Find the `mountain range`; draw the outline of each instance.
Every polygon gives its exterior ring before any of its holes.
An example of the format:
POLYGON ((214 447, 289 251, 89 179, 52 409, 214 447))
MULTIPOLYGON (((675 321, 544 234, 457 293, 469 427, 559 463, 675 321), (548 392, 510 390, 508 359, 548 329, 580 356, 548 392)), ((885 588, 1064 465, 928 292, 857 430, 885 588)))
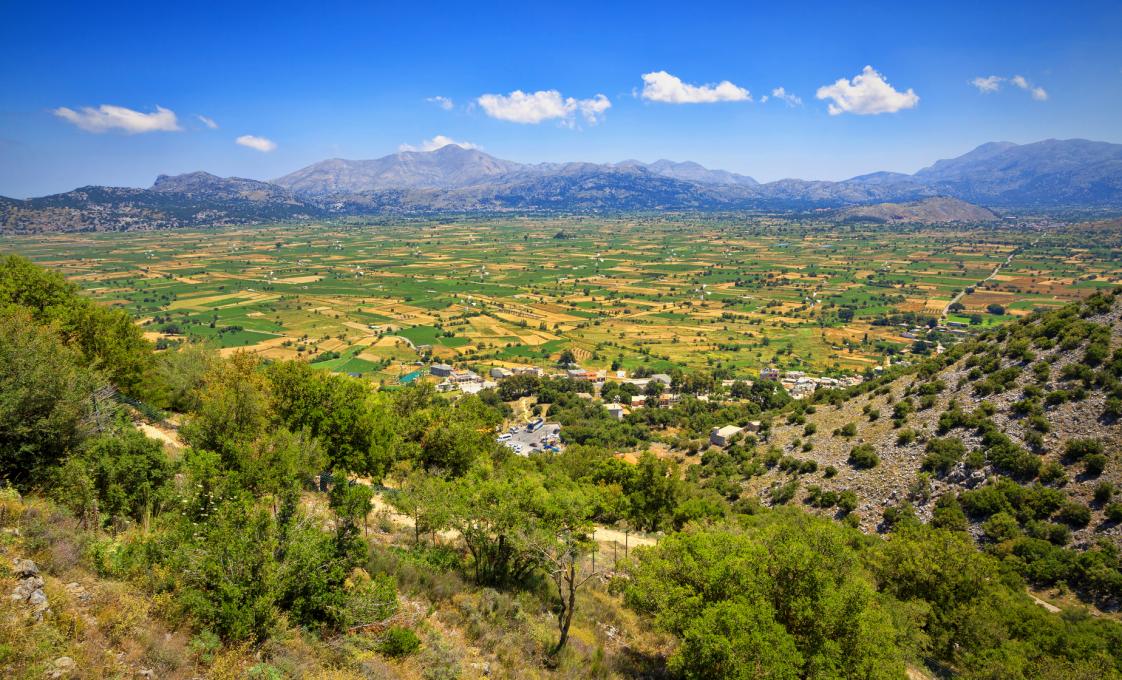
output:
MULTIPOLYGON (((878 172, 835 182, 788 179, 762 184, 750 177, 689 162, 550 163, 526 164, 496 158, 480 150, 450 145, 431 151, 405 151, 374 160, 327 159, 270 181, 220 177, 204 172, 159 177, 148 189, 90 186, 51 196, 21 200, 0 197, 0 227, 9 232, 141 229, 325 218, 340 216, 456 212, 581 212, 834 209, 841 218, 861 216, 845 210, 854 206, 947 197, 998 209, 1122 208, 1122 145, 1075 139, 1044 141, 1021 145, 1005 142, 987 143, 957 158, 941 160, 913 174, 878 172)), ((956 219, 982 221, 989 211, 971 212, 955 207, 956 219)), ((939 209, 907 213, 908 220, 939 219, 939 209)), ((888 206, 885 221, 901 221, 898 207, 888 206)))

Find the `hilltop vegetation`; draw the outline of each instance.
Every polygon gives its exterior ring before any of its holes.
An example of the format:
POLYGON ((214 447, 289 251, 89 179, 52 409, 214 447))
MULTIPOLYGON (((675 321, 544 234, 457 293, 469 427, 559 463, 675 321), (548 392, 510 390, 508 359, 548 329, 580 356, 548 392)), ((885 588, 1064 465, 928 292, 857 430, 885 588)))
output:
MULTIPOLYGON (((576 424, 587 404, 572 381, 553 380, 448 399, 422 383, 392 392, 292 361, 265 362, 239 351, 224 357, 194 346, 156 353, 116 312, 98 311, 66 283, 17 257, 0 263, 0 459, 0 548, 6 560, 33 559, 43 576, 29 576, 26 564, 0 574, 8 590, 39 578, 50 607, 38 621, 26 602, 4 598, 0 629, 0 667, 6 677, 83 676, 379 678, 544 677, 898 678, 927 671, 967 678, 1110 678, 1122 675, 1122 624, 1075 604, 1060 616, 1035 604, 1024 591, 1023 566, 1000 551, 980 550, 960 527, 919 522, 901 508, 889 540, 793 507, 768 509, 749 494, 692 471, 714 467, 710 460, 684 474, 674 462, 647 452, 633 465, 613 455, 617 441, 650 442, 651 431, 705 432, 711 423, 752 416, 771 423, 809 413, 767 383, 751 389, 740 405, 690 402, 620 422, 588 414, 582 440, 556 455, 514 456, 492 438, 510 411, 502 390, 535 392, 556 416, 576 424), (660 533, 625 555, 602 549, 593 536, 596 525, 660 533), (165 417, 181 421, 182 449, 172 450, 138 430, 139 426, 169 429, 165 417), (64 311, 84 308, 80 333, 64 311)), ((1114 347, 1098 328, 1111 318, 1113 298, 1098 296, 1079 306, 999 330, 1001 347, 980 341, 911 374, 928 378, 957 361, 998 356, 971 384, 996 385, 1010 348, 1042 353, 1072 343, 1097 361, 1090 375, 1073 378, 1113 391, 1114 347), (1031 329, 1056 327, 1055 337, 1031 329)), ((1070 554, 1075 565, 1091 554, 1090 569, 1110 589, 1118 555, 1098 547, 1070 554)), ((772 454, 763 443, 742 442, 719 455, 765 470, 772 454)), ((1111 452, 1083 442, 1068 454, 1087 459, 1111 452)), ((996 440, 984 456, 1019 461, 996 440)), ((889 376, 870 384, 867 395, 894 384, 889 376)), ((861 395, 838 393, 839 404, 861 395)), ((965 426, 988 431, 978 419, 965 426)))

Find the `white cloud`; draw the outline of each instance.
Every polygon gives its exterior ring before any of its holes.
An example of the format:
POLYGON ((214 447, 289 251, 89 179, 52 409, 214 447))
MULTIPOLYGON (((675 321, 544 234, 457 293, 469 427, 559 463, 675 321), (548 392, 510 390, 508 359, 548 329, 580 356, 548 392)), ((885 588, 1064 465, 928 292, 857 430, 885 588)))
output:
POLYGON ((266 138, 253 135, 243 135, 236 138, 236 144, 244 146, 262 152, 271 152, 277 148, 277 144, 273 141, 266 138))
POLYGON ((436 150, 449 145, 455 145, 465 149, 479 149, 480 147, 474 143, 457 141, 444 135, 437 135, 430 139, 422 141, 419 147, 404 143, 399 146, 399 151, 405 152, 414 151, 420 151, 427 152, 436 150))
POLYGON ((426 101, 435 104, 444 110, 448 111, 453 109, 454 103, 452 99, 444 96, 434 96, 426 98, 426 101))
POLYGON ((511 122, 527 124, 536 124, 547 120, 556 119, 567 125, 572 125, 574 117, 579 113, 590 125, 600 121, 605 111, 611 107, 611 103, 605 95, 599 93, 590 99, 578 100, 572 97, 565 98, 556 90, 548 90, 526 93, 520 90, 515 90, 508 95, 494 94, 485 94, 477 98, 477 102, 490 117, 511 122))
POLYGON ((692 85, 685 83, 679 78, 664 71, 642 74, 644 86, 641 94, 642 98, 651 101, 680 104, 689 103, 711 103, 733 101, 751 101, 751 96, 748 90, 726 80, 714 85, 692 85))
POLYGON ((1009 79, 1012 84, 1021 89, 1029 92, 1032 98, 1038 101, 1047 101, 1048 95, 1044 88, 1032 85, 1027 79, 1020 75, 1015 75, 1009 79))
POLYGON ((53 110, 55 115, 89 132, 101 133, 117 129, 129 134, 135 134, 159 131, 181 131, 176 115, 173 111, 159 106, 151 113, 144 113, 123 107, 110 105, 102 105, 96 108, 84 106, 79 112, 64 106, 53 110))
POLYGON ((911 88, 904 92, 896 91, 882 76, 870 66, 866 66, 863 71, 851 80, 841 78, 831 85, 819 87, 815 95, 821 100, 829 99, 833 101, 828 106, 829 115, 838 115, 844 113, 867 115, 896 112, 905 109, 915 108, 920 98, 911 88))
POLYGON ((992 93, 998 91, 1004 78, 994 75, 984 77, 977 77, 972 80, 971 84, 984 94, 992 93))
POLYGON ((980 77, 974 78, 970 83, 983 93, 991 93, 996 92, 1000 89, 1002 82, 1008 82, 1014 86, 1029 93, 1032 98, 1038 101, 1046 101, 1048 98, 1048 94, 1044 88, 1034 85, 1021 75, 1016 75, 1007 78, 994 75, 986 77, 980 77))
MULTIPOLYGON (((778 87, 772 90, 772 97, 782 100, 790 106, 801 106, 803 103, 800 97, 791 93, 786 92, 784 87, 778 87)), ((766 97, 765 95, 764 101, 766 101, 766 97)))
POLYGON ((220 126, 211 118, 200 114, 196 114, 195 117, 209 129, 216 129, 220 126))

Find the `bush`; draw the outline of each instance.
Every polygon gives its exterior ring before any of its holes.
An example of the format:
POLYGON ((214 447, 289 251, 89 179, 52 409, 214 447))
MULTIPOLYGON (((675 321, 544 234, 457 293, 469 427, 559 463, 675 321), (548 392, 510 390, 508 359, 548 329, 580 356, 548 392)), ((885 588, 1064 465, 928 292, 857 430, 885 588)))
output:
POLYGON ((1065 457, 1074 460, 1080 460, 1086 456, 1094 454, 1101 454, 1105 451, 1101 440, 1090 438, 1083 439, 1072 439, 1066 444, 1064 452, 1065 457))
POLYGON ((1094 492, 1094 499, 1096 503, 1103 504, 1108 503, 1114 495, 1114 485, 1106 481, 1101 481, 1096 486, 1094 492))
POLYGON ((377 648, 380 653, 387 656, 398 658, 409 656, 418 650, 421 643, 419 638, 410 629, 399 626, 392 626, 386 630, 377 648))
POLYGON ((836 476, 838 471, 836 467, 828 464, 824 470, 824 477, 828 479, 836 476))
POLYGON ((871 445, 867 444, 861 444, 851 450, 848 462, 855 467, 861 469, 869 469, 875 467, 879 462, 879 458, 871 445))
POLYGON ((1106 507, 1105 512, 1107 519, 1113 522, 1122 522, 1122 503, 1116 503, 1112 503, 1106 507))
POLYGON ((922 469, 935 472, 941 475, 945 474, 957 464, 966 454, 966 448, 960 438, 953 437, 936 438, 929 441, 925 449, 926 453, 922 463, 922 469))
POLYGON ((1005 512, 999 512, 988 519, 982 526, 985 537, 989 540, 996 543, 1015 538, 1021 534, 1020 527, 1016 519, 1011 515, 1005 512))
POLYGON ((1061 508, 1057 514, 1057 518, 1064 523, 1077 528, 1081 528, 1087 526, 1091 518, 1091 513, 1089 508, 1082 504, 1074 501, 1069 501, 1061 508))
POLYGON ((1102 474, 1105 468, 1107 461, 1106 455, 1099 453, 1095 453, 1087 456, 1083 459, 1085 472, 1092 477, 1096 477, 1102 474))
POLYGON ((778 505, 785 504, 791 500, 797 491, 799 484, 798 479, 793 479, 788 482, 779 486, 773 487, 770 492, 770 496, 773 504, 778 505))

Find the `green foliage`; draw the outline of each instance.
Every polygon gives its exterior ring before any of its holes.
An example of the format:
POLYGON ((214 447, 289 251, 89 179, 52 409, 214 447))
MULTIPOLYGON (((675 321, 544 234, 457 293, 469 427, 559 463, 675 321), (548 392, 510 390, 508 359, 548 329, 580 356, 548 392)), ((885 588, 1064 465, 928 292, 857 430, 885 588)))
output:
POLYGON ((390 626, 383 634, 378 646, 378 651, 382 654, 395 658, 401 658, 409 656, 417 651, 420 647, 421 641, 412 630, 399 626, 390 626))
MULTIPOLYGON (((91 410, 96 403, 93 398, 100 380, 83 366, 81 356, 67 347, 53 330, 35 325, 25 312, 0 312, 0 477, 24 490, 34 483, 43 481, 53 467, 78 448, 94 427, 91 410)), ((109 406, 103 398, 98 408, 108 409, 104 417, 109 418, 109 406)))
POLYGON ((880 460, 876 453, 874 448, 869 444, 860 444, 852 449, 849 456, 848 461, 851 465, 859 469, 867 469, 875 467, 879 464, 880 460))
POLYGON ((773 677, 897 678, 903 674, 903 656, 889 611, 884 608, 851 546, 850 529, 795 511, 770 513, 745 529, 719 528, 691 531, 668 536, 654 548, 642 550, 625 590, 627 604, 654 617, 657 626, 678 636, 682 642, 670 661, 673 670, 687 677, 725 677, 740 678, 773 677))
POLYGON ((147 437, 130 425, 122 427, 118 433, 93 439, 79 459, 84 463, 99 501, 100 510, 107 519, 124 517, 140 522, 151 516, 168 497, 164 486, 171 480, 172 468, 161 442, 147 437))
POLYGON ((961 439, 954 437, 935 438, 928 441, 925 451, 925 456, 922 463, 922 469, 935 472, 942 475, 950 471, 966 455, 966 449, 961 439))
POLYGON ((155 377, 152 348, 130 316, 124 311, 101 306, 80 295, 77 286, 66 281, 60 274, 43 269, 18 256, 8 256, 0 259, 0 315, 8 316, 18 311, 26 315, 34 325, 55 327, 66 344, 74 348, 84 357, 86 365, 101 372, 116 386, 130 396, 155 403, 163 399, 161 384, 155 377))

